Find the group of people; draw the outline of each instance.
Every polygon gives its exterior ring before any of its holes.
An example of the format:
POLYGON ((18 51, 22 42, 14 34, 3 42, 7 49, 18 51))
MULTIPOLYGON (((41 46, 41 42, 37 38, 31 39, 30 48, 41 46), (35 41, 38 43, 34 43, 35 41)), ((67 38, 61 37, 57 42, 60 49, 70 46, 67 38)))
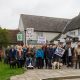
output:
POLYGON ((56 62, 61 63, 64 65, 62 66, 66 65, 66 67, 72 67, 70 68, 75 67, 76 69, 79 68, 80 70, 80 41, 77 42, 77 46, 76 48, 71 46, 71 42, 69 40, 64 47, 62 42, 57 43, 59 44, 54 44, 38 45, 33 46, 31 45, 27 46, 23 45, 24 46, 19 45, 13 46, 13 45, 9 47, 9 46, 6 48, 4 58, 4 63, 10 64, 12 62, 16 62, 18 67, 18 68, 27 67, 31 65, 32 66, 35 68, 41 69, 44 68, 52 68, 52 63, 56 62))

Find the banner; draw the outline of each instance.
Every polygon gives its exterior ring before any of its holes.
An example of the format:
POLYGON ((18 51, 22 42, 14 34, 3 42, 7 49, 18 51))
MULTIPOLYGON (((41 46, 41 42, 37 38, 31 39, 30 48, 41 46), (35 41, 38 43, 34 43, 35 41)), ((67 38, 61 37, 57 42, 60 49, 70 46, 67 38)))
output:
POLYGON ((38 42, 36 43, 42 44, 46 44, 46 37, 43 37, 39 36, 38 38, 38 42))
POLYGON ((23 41, 23 37, 22 33, 18 33, 17 36, 17 41, 23 41))
POLYGON ((33 37, 34 33, 34 28, 27 28, 26 31, 26 37, 29 39, 33 37))
POLYGON ((61 48, 57 48, 54 54, 55 54, 61 57, 63 56, 65 50, 61 48))

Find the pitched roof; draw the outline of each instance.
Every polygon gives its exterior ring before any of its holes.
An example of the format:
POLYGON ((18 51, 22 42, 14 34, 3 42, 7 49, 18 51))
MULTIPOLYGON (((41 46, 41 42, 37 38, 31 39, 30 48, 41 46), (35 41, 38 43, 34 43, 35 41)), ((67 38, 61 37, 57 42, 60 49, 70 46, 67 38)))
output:
POLYGON ((70 19, 57 18, 51 17, 37 16, 33 15, 29 15, 21 14, 21 18, 24 26, 24 29, 29 28, 34 28, 35 31, 50 32, 57 32, 61 33, 65 26, 69 20, 70 19))
POLYGON ((9 35, 9 43, 17 43, 17 35, 19 31, 20 30, 8 30, 8 35, 9 33, 8 37, 9 35))
POLYGON ((80 29, 80 13, 78 16, 74 17, 66 27, 67 28, 63 31, 66 32, 74 30, 79 29, 80 29))

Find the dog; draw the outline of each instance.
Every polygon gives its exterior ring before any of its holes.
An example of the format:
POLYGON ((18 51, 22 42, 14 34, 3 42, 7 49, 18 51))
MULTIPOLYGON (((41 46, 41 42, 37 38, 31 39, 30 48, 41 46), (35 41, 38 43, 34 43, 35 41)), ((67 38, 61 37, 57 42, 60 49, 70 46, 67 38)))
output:
POLYGON ((59 63, 59 68, 61 69, 63 65, 62 63, 59 63))
POLYGON ((55 68, 59 69, 59 62, 53 62, 52 65, 52 69, 57 69, 55 68))
POLYGON ((16 68, 17 64, 17 60, 11 60, 9 64, 10 64, 10 68, 16 68))
POLYGON ((61 63, 57 62, 53 62, 52 65, 52 69, 62 69, 60 68, 64 65, 61 63))

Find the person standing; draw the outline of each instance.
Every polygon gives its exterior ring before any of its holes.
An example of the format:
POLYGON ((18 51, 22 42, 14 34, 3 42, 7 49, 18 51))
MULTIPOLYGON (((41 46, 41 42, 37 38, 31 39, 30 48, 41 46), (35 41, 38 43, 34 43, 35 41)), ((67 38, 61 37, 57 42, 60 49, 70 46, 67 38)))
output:
POLYGON ((23 49, 23 60, 24 58, 23 62, 23 66, 25 64, 26 60, 27 48, 28 47, 24 45, 22 49, 23 49))
POLYGON ((9 53, 9 62, 12 61, 16 60, 16 51, 13 45, 12 45, 10 50, 9 53))
POLYGON ((10 48, 9 45, 5 51, 4 62, 4 63, 8 64, 9 62, 9 54, 10 48))
POLYGON ((58 63, 58 67, 59 69, 59 64, 62 63, 62 58, 65 51, 62 46, 63 45, 59 43, 57 47, 56 48, 54 55, 54 62, 57 62, 58 63))
POLYGON ((51 65, 53 54, 53 46, 51 44, 47 49, 48 54, 47 52, 48 64, 48 68, 51 68, 53 66, 51 65))
POLYGON ((44 54, 43 65, 44 67, 44 60, 45 62, 45 66, 47 70, 48 66, 48 52, 47 51, 48 45, 44 45, 42 48, 43 52, 44 50, 44 54))
POLYGON ((75 47, 74 54, 75 52, 76 63, 75 67, 77 70, 79 64, 79 70, 80 68, 80 41, 78 41, 78 45, 76 49, 75 47))
POLYGON ((39 45, 37 48, 35 56, 36 56, 36 65, 38 68, 39 69, 43 68, 43 65, 44 53, 41 46, 39 45))
POLYGON ((30 46, 27 48, 26 61, 26 66, 30 66, 28 65, 32 64, 30 65, 34 66, 34 55, 35 57, 34 51, 32 47, 32 45, 28 45, 30 46))
POLYGON ((23 53, 22 46, 18 46, 17 55, 18 64, 18 68, 22 68, 23 66, 23 53))
POLYGON ((65 51, 67 63, 67 67, 73 67, 73 62, 74 50, 71 46, 71 41, 68 41, 66 44, 67 47, 65 51))

